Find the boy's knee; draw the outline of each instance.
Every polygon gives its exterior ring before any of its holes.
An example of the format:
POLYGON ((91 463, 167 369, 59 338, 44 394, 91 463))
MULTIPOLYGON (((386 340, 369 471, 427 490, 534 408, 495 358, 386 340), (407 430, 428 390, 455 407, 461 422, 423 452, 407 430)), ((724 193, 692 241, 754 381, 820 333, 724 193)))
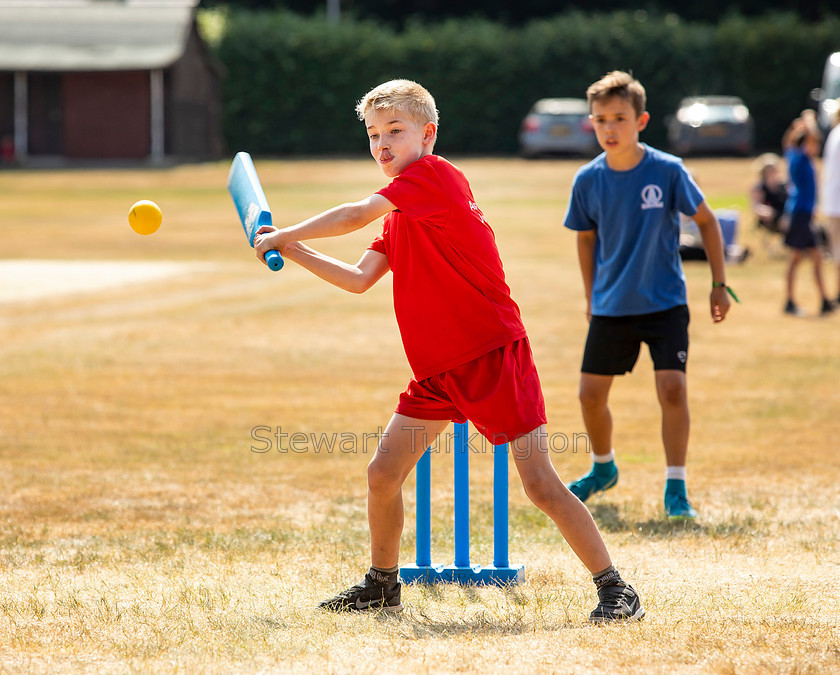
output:
POLYGON ((659 397, 663 404, 672 405, 682 405, 687 399, 687 389, 684 379, 680 378, 668 378, 659 383, 659 397))
POLYGON ((602 395, 600 391, 585 387, 581 387, 578 394, 579 402, 584 409, 592 409, 604 407, 607 401, 606 397, 602 395))
POLYGON ((367 466, 367 478, 368 488, 371 492, 378 493, 392 493, 401 486, 401 482, 398 476, 386 466, 381 463, 373 461, 367 466))
POLYGON ((557 497, 559 485, 559 478, 548 475, 541 475, 523 478, 523 486, 527 496, 539 509, 544 511, 557 497))

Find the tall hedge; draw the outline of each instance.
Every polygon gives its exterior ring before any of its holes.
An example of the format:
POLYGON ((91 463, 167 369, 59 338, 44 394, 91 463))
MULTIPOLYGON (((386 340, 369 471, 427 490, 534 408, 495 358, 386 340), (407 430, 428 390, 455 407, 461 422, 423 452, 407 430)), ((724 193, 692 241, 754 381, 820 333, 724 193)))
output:
POLYGON ((812 25, 786 13, 749 20, 733 14, 716 25, 685 22, 672 15, 651 16, 642 11, 605 14, 568 13, 515 28, 481 19, 453 20, 433 24, 413 23, 398 33, 376 23, 349 19, 330 26, 323 17, 305 18, 287 12, 238 12, 229 13, 214 51, 227 70, 223 85, 225 134, 232 150, 247 149, 256 154, 331 154, 363 151, 366 147, 363 130, 354 113, 354 103, 375 84, 399 76, 418 80, 433 92, 441 113, 439 150, 444 153, 515 153, 519 123, 535 99, 548 96, 583 96, 587 85, 611 69, 634 71, 647 89, 652 120, 643 138, 654 145, 665 146, 665 120, 683 96, 704 93, 741 95, 755 116, 758 145, 775 147, 787 122, 807 105, 810 90, 818 85, 826 55, 840 49, 840 18, 834 17, 812 25))

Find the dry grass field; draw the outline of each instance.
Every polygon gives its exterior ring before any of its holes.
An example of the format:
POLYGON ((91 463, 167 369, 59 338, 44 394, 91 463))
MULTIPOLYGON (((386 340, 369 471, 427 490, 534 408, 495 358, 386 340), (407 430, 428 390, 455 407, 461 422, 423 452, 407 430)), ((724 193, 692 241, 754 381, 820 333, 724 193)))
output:
MULTIPOLYGON (((526 582, 514 588, 409 587, 402 616, 337 616, 314 610, 318 601, 357 581, 367 564, 364 467, 409 375, 393 316, 388 278, 362 297, 337 291, 291 264, 275 275, 259 265, 247 248, 225 189, 225 162, 160 169, 3 171, 0 180, 0 673, 261 673, 840 673, 840 420, 840 315, 820 319, 807 267, 800 274, 801 303, 812 315, 797 319, 782 315, 784 262, 744 216, 740 238, 754 253, 745 264, 729 266, 729 280, 743 300, 720 326, 708 320, 709 271, 703 263, 686 264, 692 312, 689 388, 693 421, 688 487, 701 516, 695 525, 670 525, 661 514, 664 467, 650 360, 644 353, 634 374, 617 381, 612 399, 621 483, 590 504, 616 563, 644 597, 648 617, 636 625, 595 627, 585 623, 596 597, 586 572, 544 516, 531 507, 511 471, 511 559, 526 565, 526 582), (125 222, 129 205, 142 198, 156 200, 165 212, 162 230, 147 238, 132 233, 125 222)), ((560 223, 577 161, 457 158, 496 234, 514 295, 522 309, 546 392, 550 432, 570 436, 584 432, 575 395, 586 322, 573 236, 560 223)), ((374 162, 363 160, 257 162, 278 224, 290 223, 340 202, 364 197, 383 183, 374 162)), ((713 207, 744 209, 752 172, 748 159, 689 161, 713 207)), ((472 549, 475 562, 491 561, 491 457, 477 454, 472 463, 472 549)), ((441 453, 433 466, 433 554, 439 562, 450 563, 452 542, 451 458, 441 453)), ((345 239, 322 242, 321 249, 354 261, 377 231, 374 225, 345 239)), ((581 449, 553 454, 561 477, 572 480, 590 461, 581 449)), ((408 479, 404 562, 413 559, 413 482, 408 479)))

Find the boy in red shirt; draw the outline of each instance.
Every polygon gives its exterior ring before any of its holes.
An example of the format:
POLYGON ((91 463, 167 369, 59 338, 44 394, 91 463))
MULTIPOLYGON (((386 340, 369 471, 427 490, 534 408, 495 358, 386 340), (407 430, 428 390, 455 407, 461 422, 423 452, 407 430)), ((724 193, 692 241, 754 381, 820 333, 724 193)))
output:
POLYGON ((368 467, 368 516, 371 540, 371 568, 360 583, 319 605, 333 611, 376 609, 395 612, 402 609, 398 569, 399 547, 404 519, 401 486, 423 452, 451 422, 471 420, 479 431, 494 444, 509 442, 527 496, 551 518, 594 578, 600 602, 589 618, 596 622, 641 618, 644 614, 637 593, 619 577, 589 510, 564 486, 550 462, 547 445, 545 408, 540 383, 518 307, 510 295, 493 233, 473 197, 463 172, 433 152, 439 117, 431 94, 415 82, 397 79, 374 88, 358 103, 357 112, 366 125, 372 155, 392 183, 365 200, 341 205, 289 228, 262 227, 254 242, 259 259, 272 249, 336 286, 358 294, 368 289, 390 270, 393 274, 394 309, 413 377, 405 389, 368 467), (384 228, 354 266, 320 254, 299 241, 341 235, 363 227, 384 216, 384 228))

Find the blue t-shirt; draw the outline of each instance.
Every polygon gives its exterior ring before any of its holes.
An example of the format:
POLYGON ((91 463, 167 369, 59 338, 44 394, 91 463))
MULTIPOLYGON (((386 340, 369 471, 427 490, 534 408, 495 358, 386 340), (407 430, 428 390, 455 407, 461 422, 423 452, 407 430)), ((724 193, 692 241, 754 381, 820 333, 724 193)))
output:
POLYGON ((571 197, 564 223, 567 228, 578 231, 597 230, 592 298, 592 314, 603 316, 626 316, 652 313, 687 304, 685 279, 679 254, 680 212, 692 217, 705 198, 679 158, 642 144, 646 152, 642 161, 628 172, 609 169, 604 152, 577 171, 573 182, 571 197))
POLYGON ((812 213, 816 203, 816 180, 814 168, 809 156, 804 153, 801 148, 790 148, 784 153, 787 161, 789 174, 793 187, 786 204, 786 212, 803 212, 812 213))

